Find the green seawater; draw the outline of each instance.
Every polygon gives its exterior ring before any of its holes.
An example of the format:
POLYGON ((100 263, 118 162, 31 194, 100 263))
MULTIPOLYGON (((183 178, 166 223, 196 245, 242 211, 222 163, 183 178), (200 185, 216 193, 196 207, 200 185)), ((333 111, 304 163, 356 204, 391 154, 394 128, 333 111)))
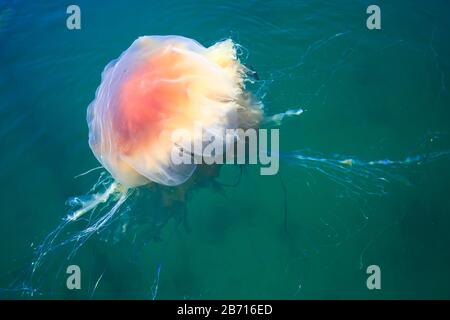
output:
MULTIPOLYGON (((386 195, 355 194, 313 168, 307 169, 281 161, 279 175, 262 177, 257 166, 244 166, 241 180, 236 187, 197 189, 179 210, 186 213, 182 219, 166 217, 151 189, 143 188, 129 204, 128 216, 157 216, 163 225, 158 239, 133 241, 133 233, 93 235, 72 259, 67 259, 72 243, 56 253, 36 274, 33 285, 38 291, 31 297, 20 289, 35 248, 60 222, 69 211, 65 203, 70 196, 86 194, 98 178, 99 171, 74 179, 77 175, 99 165, 88 146, 86 108, 93 99, 105 64, 118 57, 137 37, 144 35, 184 35, 208 46, 229 37, 242 46, 241 61, 256 71, 260 80, 248 86, 262 99, 267 114, 275 114, 291 108, 303 108, 307 111, 299 117, 286 119, 280 128, 280 146, 283 153, 307 149, 328 157, 333 154, 350 154, 362 159, 403 159, 408 156, 450 150, 450 3, 446 1, 314 1, 310 0, 176 1, 73 1, 81 10, 81 30, 68 30, 66 26, 68 1, 0 1, 0 289, 0 298, 123 299, 412 299, 450 298, 450 158, 405 168, 389 167, 388 171, 404 180, 386 185, 386 195), (66 267, 72 263, 81 267, 81 290, 67 290, 66 285, 66 267), (376 3, 381 9, 381 31, 366 28, 367 7, 376 3), (381 290, 368 290, 366 267, 377 264, 381 270, 381 290)), ((219 178, 222 183, 233 183, 239 174, 238 167, 226 167, 219 178)), ((368 188, 379 179, 370 178, 363 184, 368 188)))

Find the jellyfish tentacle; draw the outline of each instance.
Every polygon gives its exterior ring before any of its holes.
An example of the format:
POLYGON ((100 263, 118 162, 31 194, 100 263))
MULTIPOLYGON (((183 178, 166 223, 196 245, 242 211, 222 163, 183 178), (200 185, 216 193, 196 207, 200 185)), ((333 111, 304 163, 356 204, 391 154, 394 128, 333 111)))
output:
POLYGON ((104 168, 101 166, 97 166, 97 167, 87 170, 87 171, 77 175, 74 177, 75 179, 86 175, 97 170, 102 169, 104 168))
POLYGON ((41 244, 36 247, 31 265, 24 282, 20 286, 26 288, 32 288, 36 273, 44 261, 52 252, 69 244, 74 242, 74 246, 66 259, 72 258, 80 247, 93 235, 104 229, 112 220, 122 206, 132 193, 132 190, 114 181, 108 176, 101 174, 100 178, 91 190, 92 195, 72 198, 69 202, 70 205, 75 205, 80 206, 80 208, 68 214, 54 230, 45 237, 41 244), (100 207, 101 207, 100 213, 96 215, 92 215, 87 221, 87 226, 80 230, 76 231, 70 231, 70 227, 77 223, 86 223, 82 217, 89 212, 93 212, 100 207), (95 192, 100 187, 105 188, 103 192, 95 192), (101 211, 106 208, 108 208, 105 213, 101 211))
POLYGON ((450 150, 447 150, 409 156, 398 160, 387 159, 371 160, 364 160, 353 157, 337 154, 331 155, 327 155, 305 151, 297 151, 282 154, 281 157, 294 165, 298 166, 307 170, 313 170, 325 176, 352 193, 358 195, 364 194, 373 195, 385 195, 387 185, 396 182, 409 186, 409 181, 404 176, 393 171, 395 169, 407 168, 414 166, 418 166, 450 157, 450 150))
POLYGON ((71 221, 74 221, 78 219, 88 212, 96 208, 99 204, 107 202, 110 197, 116 193, 121 193, 126 192, 126 188, 114 181, 104 192, 93 195, 92 199, 84 203, 81 208, 77 210, 66 218, 71 221))
POLYGON ((280 126, 285 118, 299 116, 306 111, 307 110, 305 110, 301 108, 296 108, 298 109, 288 109, 287 111, 271 115, 272 116, 265 116, 264 119, 264 123, 269 125, 276 126, 280 126))

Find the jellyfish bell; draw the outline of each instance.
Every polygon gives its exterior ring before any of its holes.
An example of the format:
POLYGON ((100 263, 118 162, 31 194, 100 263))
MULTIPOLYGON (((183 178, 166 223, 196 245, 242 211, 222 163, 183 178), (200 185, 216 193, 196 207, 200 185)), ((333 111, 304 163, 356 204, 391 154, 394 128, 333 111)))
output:
MULTIPOLYGON (((152 182, 169 186, 180 185, 190 178, 196 168, 196 164, 174 164, 171 158, 171 153, 174 147, 188 148, 194 144, 206 145, 205 135, 193 129, 199 123, 208 136, 213 136, 226 129, 256 127, 263 116, 261 106, 245 90, 244 84, 248 70, 237 58, 236 45, 230 40, 219 42, 208 48, 191 39, 179 36, 145 36, 139 38, 116 60, 106 66, 94 100, 88 107, 89 144, 98 161, 109 171, 116 181, 128 187, 140 186, 152 182), (176 145, 169 136, 176 130, 187 132, 176 145)), ((192 152, 197 156, 199 151, 193 148, 192 152)))

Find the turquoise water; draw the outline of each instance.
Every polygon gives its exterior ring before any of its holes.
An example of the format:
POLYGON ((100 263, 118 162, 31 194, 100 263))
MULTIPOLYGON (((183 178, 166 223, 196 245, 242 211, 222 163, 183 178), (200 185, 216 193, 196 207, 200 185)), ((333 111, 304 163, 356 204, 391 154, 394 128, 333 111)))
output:
MULTIPOLYGON (((280 131, 281 148, 284 152, 309 149, 325 157, 335 154, 351 154, 362 159, 402 159, 408 156, 449 150, 450 6, 447 1, 380 1, 382 30, 367 30, 366 23, 368 1, 163 1, 129 1, 97 2, 77 0, 81 10, 81 30, 67 30, 66 1, 16 1, 0 3, 0 177, 0 288, 16 288, 32 258, 33 250, 69 211, 65 203, 70 196, 85 194, 97 180, 99 171, 74 179, 76 175, 98 166, 87 142, 86 108, 94 96, 104 66, 128 47, 139 35, 176 34, 192 38, 207 46, 229 37, 244 47, 241 60, 257 71, 260 81, 249 87, 262 99, 268 115, 299 107, 308 110, 299 117, 285 120, 280 131)), ((152 235, 134 242, 132 232, 116 237, 103 234, 93 236, 69 261, 67 249, 57 253, 36 275, 33 286, 39 289, 37 298, 190 299, 242 298, 309 299, 450 298, 449 201, 450 174, 448 158, 421 165, 388 169, 403 180, 386 185, 386 196, 352 195, 349 185, 339 185, 312 168, 305 169, 288 162, 282 162, 279 175, 262 177, 255 166, 245 166, 239 185, 232 188, 205 188, 194 190, 184 207, 167 212, 158 207, 158 196, 153 189, 143 188, 130 202, 129 216, 142 218, 143 233, 152 235), (68 264, 78 264, 82 271, 82 289, 70 291, 65 287, 68 264), (380 265, 382 290, 368 290, 366 286, 366 267, 372 264, 380 265), (161 226, 159 234, 147 226, 146 217, 161 226)), ((239 174, 239 168, 226 167, 218 179, 225 183, 233 182, 239 174)), ((20 291, 5 291, 0 293, 5 298, 23 297, 20 291)), ((369 190, 380 181, 370 177, 362 185, 369 190)))

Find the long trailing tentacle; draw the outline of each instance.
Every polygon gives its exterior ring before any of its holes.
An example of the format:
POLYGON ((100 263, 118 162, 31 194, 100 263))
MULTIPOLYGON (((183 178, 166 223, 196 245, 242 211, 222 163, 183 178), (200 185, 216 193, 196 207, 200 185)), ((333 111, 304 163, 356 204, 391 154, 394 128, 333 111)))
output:
POLYGON ((93 235, 104 229, 112 220, 126 200, 132 194, 133 190, 126 188, 114 181, 103 172, 97 182, 91 190, 88 195, 80 197, 73 197, 67 201, 70 206, 79 208, 65 216, 59 225, 50 233, 46 237, 39 246, 36 247, 30 270, 28 271, 24 281, 18 285, 22 288, 28 288, 30 289, 21 291, 33 294, 37 291, 33 289, 33 279, 36 272, 42 265, 46 257, 57 249, 71 243, 75 245, 66 259, 70 259, 85 242, 93 235), (81 230, 73 231, 70 227, 78 223, 80 224, 85 223, 81 230), (91 213, 88 219, 84 218, 87 213, 91 213), (103 188, 103 192, 98 190, 103 188))
POLYGON ((394 172, 394 169, 406 168, 421 165, 450 157, 450 151, 441 151, 415 155, 398 160, 385 159, 377 160, 364 160, 349 156, 334 154, 329 156, 318 153, 313 153, 306 150, 281 154, 281 157, 294 165, 301 167, 305 169, 315 171, 331 179, 331 180, 344 187, 352 193, 359 195, 363 194, 382 195, 386 193, 386 187, 389 183, 398 182, 405 184, 409 184, 408 180, 398 173, 394 172))

